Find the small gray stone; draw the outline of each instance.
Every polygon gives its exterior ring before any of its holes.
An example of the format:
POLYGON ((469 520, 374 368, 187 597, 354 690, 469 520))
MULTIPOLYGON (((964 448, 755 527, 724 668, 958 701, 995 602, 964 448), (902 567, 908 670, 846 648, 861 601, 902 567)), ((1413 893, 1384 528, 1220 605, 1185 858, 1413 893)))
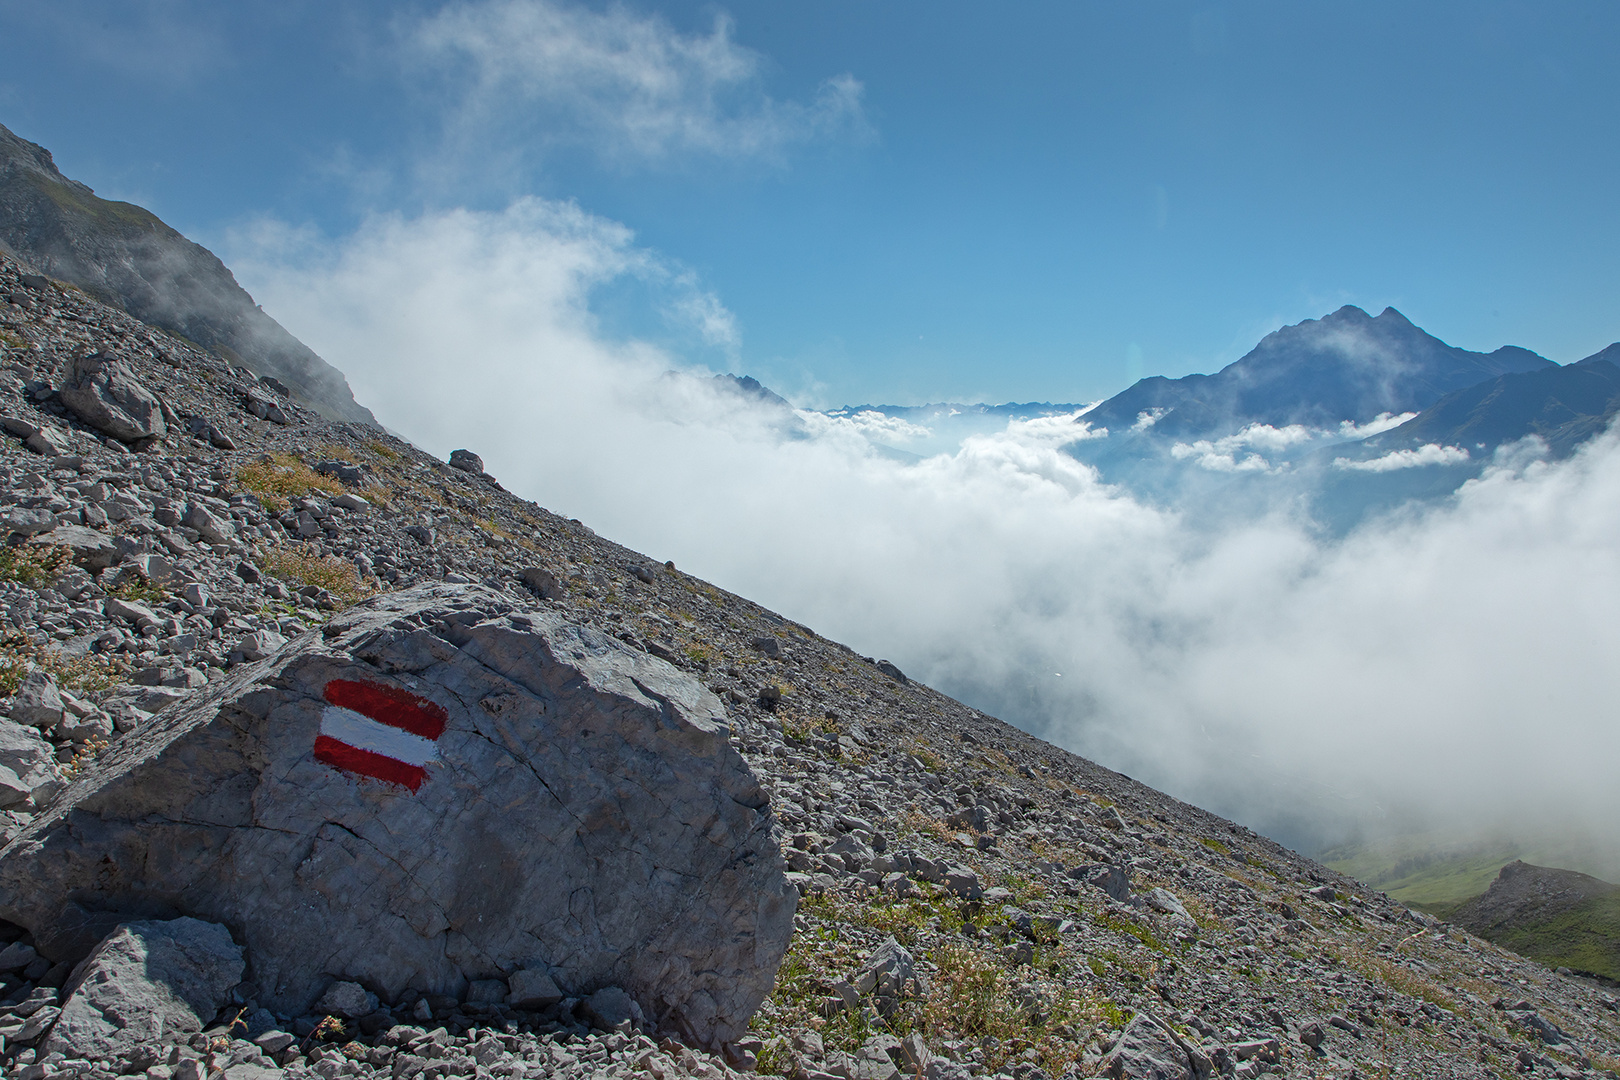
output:
POLYGON ((297 1040, 296 1036, 278 1029, 272 1029, 259 1035, 252 1040, 262 1051, 268 1054, 277 1054, 294 1044, 297 1040))
POLYGON ((557 1003, 565 996, 547 972, 535 969, 523 969, 512 974, 508 981, 510 991, 507 1001, 513 1007, 525 1009, 541 1009, 557 1003))
POLYGON ((976 900, 982 898, 983 890, 976 872, 965 866, 953 864, 944 871, 944 885, 947 891, 963 899, 976 900))
POLYGON ((135 623, 139 626, 154 625, 159 621, 156 615, 148 606, 132 601, 127 601, 117 597, 109 597, 104 604, 105 614, 110 618, 121 618, 135 623))
POLYGON ((869 959, 858 971, 852 982, 859 992, 898 996, 913 988, 916 980, 915 965, 912 955, 892 937, 876 949, 869 959))
POLYGON ((560 600, 567 594, 556 577, 543 567, 532 566, 519 570, 519 576, 527 586, 544 599, 551 600, 560 600))
POLYGON ((37 545, 66 548, 77 565, 93 572, 98 572, 112 565, 117 557, 117 547, 112 537, 95 529, 76 525, 64 525, 34 536, 30 542, 37 545))
POLYGON ((25 969, 37 959, 37 953, 33 947, 21 942, 13 942, 0 951, 0 973, 10 972, 25 969))
POLYGON ((278 632, 268 629, 261 629, 245 635, 239 640, 235 651, 245 660, 250 662, 261 660, 275 653, 288 643, 288 639, 278 632))
POLYGON ((70 1058, 112 1058, 141 1046, 167 1041, 199 1030, 214 1017, 244 972, 243 953, 225 927, 191 918, 131 923, 119 927, 78 967, 60 1018, 42 1048, 45 1054, 59 1052, 70 1058))
POLYGON ((184 518, 185 525, 196 530, 204 540, 214 544, 225 543, 235 535, 235 529, 228 518, 222 519, 213 514, 208 508, 199 503, 192 506, 184 518))
POLYGON ((638 1024, 643 1020, 641 1010, 634 1000, 622 988, 608 987, 591 994, 583 1003, 584 1014, 595 1026, 605 1030, 613 1030, 627 1019, 638 1024))
POLYGON ((1162 913, 1177 916, 1184 920, 1191 922, 1191 918, 1181 901, 1172 893, 1161 887, 1156 887, 1148 892, 1143 898, 1147 905, 1153 909, 1162 913))
POLYGON ((356 982, 340 980, 332 983, 314 1005, 314 1012, 320 1015, 331 1015, 349 1019, 355 1019, 376 1012, 379 1004, 378 998, 356 982))
POLYGON ((54 679, 44 669, 34 668, 24 677, 14 697, 10 712, 11 718, 16 722, 43 729, 51 729, 61 722, 65 714, 65 707, 54 679))
POLYGON ((31 450, 45 456, 56 456, 69 454, 73 448, 71 438, 67 433, 54 426, 47 426, 39 429, 25 440, 25 445, 31 450))

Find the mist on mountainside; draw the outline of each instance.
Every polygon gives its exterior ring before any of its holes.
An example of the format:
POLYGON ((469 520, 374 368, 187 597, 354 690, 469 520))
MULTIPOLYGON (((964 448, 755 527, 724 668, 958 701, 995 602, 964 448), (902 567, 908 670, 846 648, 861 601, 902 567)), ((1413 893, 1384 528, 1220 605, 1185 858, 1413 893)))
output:
MULTIPOLYGON (((947 448, 930 445, 926 422, 873 414, 797 412, 708 378, 666 378, 682 359, 646 341, 612 336, 593 315, 592 290, 631 277, 658 293, 674 315, 725 310, 634 244, 624 228, 566 205, 526 198, 500 213, 452 212, 376 219, 338 242, 266 227, 237 239, 233 265, 270 311, 346 374, 378 419, 439 454, 468 445, 506 486, 611 537, 759 601, 1029 731, 1304 849, 1422 829, 1579 837, 1600 853, 1620 848, 1620 788, 1613 783, 1620 595, 1620 438, 1605 432, 1558 461, 1533 439, 1495 447, 1454 495, 1374 510, 1339 529, 1323 528, 1295 481, 1221 497, 1233 474, 1187 461, 1176 482, 1203 502, 1195 514, 1164 498, 1142 499, 1075 455, 1078 440, 1099 437, 1078 412, 1001 420, 947 448)), ((1212 437, 1207 453, 1249 460, 1212 437)))

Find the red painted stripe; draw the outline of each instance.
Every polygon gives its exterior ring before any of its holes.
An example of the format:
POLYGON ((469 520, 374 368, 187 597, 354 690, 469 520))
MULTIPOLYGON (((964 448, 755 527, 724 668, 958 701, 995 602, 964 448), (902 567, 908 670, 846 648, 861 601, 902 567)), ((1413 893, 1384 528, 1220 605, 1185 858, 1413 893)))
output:
POLYGON ((392 758, 354 747, 325 735, 315 738, 314 755, 317 760, 342 770, 401 785, 415 792, 427 777, 424 767, 410 765, 392 758))
POLYGON ((332 680, 325 685, 324 696, 330 704, 351 709, 379 722, 435 741, 444 731, 447 721, 447 711, 435 703, 404 690, 373 683, 345 680, 332 680))

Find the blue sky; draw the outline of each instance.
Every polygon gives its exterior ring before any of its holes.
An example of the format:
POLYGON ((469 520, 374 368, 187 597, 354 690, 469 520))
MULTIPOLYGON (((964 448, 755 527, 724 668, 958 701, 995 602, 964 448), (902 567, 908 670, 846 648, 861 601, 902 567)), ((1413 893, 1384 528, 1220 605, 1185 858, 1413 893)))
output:
POLYGON ((54 150, 63 169, 109 196, 136 200, 227 256, 232 232, 267 219, 341 238, 369 215, 466 207, 493 212, 523 194, 564 201, 634 231, 636 241, 724 307, 735 329, 720 346, 687 332, 637 288, 607 283, 592 300, 607 328, 660 341, 702 363, 753 373, 802 401, 825 405, 936 400, 1094 400, 1145 374, 1215 370, 1277 326, 1355 303, 1375 311, 1390 303, 1443 339, 1477 349, 1516 342, 1568 363, 1619 338, 1620 100, 1613 87, 1620 7, 1610 4, 1033 3, 630 3, 619 7, 513 0, 439 4, 0 2, 0 122, 54 150))

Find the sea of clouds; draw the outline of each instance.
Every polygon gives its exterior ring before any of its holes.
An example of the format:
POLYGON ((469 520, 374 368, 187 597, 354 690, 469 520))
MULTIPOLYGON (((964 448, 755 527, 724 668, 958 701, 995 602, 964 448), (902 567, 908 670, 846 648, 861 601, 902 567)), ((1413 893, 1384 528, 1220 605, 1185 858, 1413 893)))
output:
MULTIPOLYGON (((1047 417, 968 437, 951 451, 908 460, 873 446, 908 434, 884 418, 783 412, 717 386, 669 348, 608 333, 592 310, 594 294, 633 279, 696 341, 739 347, 724 305, 618 225, 565 203, 525 198, 501 211, 379 215, 340 239, 263 223, 234 237, 232 265, 270 313, 349 376, 356 394, 385 424, 438 455, 469 446, 508 488, 619 541, 753 599, 1061 745, 1301 847, 1418 824, 1586 835, 1612 851, 1620 815, 1620 727, 1614 720, 1620 685, 1620 444, 1606 434, 1565 462, 1549 463, 1530 446, 1505 452, 1452 499, 1375 518, 1338 537, 1317 528, 1288 497, 1265 511, 1191 518, 1110 485, 1064 449, 1088 430, 1072 416, 1047 417)), ((1251 445, 1196 450, 1196 454, 1237 455, 1251 445)))

